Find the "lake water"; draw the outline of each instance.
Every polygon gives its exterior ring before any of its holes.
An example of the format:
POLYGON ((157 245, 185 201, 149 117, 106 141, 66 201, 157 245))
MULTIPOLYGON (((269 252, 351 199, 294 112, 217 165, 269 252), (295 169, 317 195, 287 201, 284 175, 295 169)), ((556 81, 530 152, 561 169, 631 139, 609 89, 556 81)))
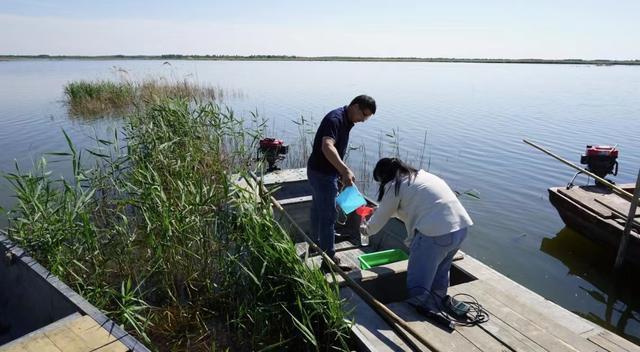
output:
MULTIPOLYGON (((475 223, 462 249, 516 281, 554 302, 636 342, 640 341, 640 287, 630 272, 612 276, 611 270, 613 258, 600 253, 597 246, 566 228, 547 198, 547 187, 567 184, 574 170, 522 143, 522 138, 528 138, 577 163, 587 144, 617 144, 620 150, 618 183, 634 182, 640 165, 640 67, 501 64, 301 62, 171 61, 168 65, 161 61, 0 61, 0 171, 11 172, 15 163, 26 169, 44 153, 67 150, 62 130, 66 130, 78 145, 92 145, 91 135, 109 133, 120 124, 118 118, 86 120, 69 117, 62 101, 64 83, 80 79, 117 79, 116 70, 132 79, 161 76, 169 80, 186 79, 219 86, 229 93, 224 101, 238 113, 248 117, 252 111, 269 120, 269 130, 276 136, 292 142, 300 135, 293 121, 302 117, 317 122, 331 109, 347 104, 354 96, 363 93, 373 96, 379 105, 374 118, 352 129, 351 144, 355 148, 349 157, 354 169, 364 170, 362 159, 366 160, 369 170, 378 158, 381 144, 383 155, 391 152, 395 140, 402 156, 419 165, 421 154, 424 168, 443 177, 456 191, 476 190, 481 199, 462 198, 475 223), (422 151, 426 132, 426 150, 422 151)), ((0 180, 0 206, 9 207, 13 202, 6 182, 0 180)), ((374 196, 370 183, 368 193, 374 196)))

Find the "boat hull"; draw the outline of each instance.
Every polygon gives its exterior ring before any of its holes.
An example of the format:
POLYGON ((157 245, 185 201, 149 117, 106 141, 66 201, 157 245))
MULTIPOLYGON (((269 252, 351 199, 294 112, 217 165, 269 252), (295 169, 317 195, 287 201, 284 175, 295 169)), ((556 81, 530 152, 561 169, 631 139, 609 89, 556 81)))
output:
MULTIPOLYGON (((612 251, 616 251, 620 243, 624 228, 624 220, 605 205, 611 199, 618 196, 610 192, 605 192, 594 186, 580 187, 580 191, 574 192, 563 187, 549 188, 549 200, 554 207, 565 224, 583 236, 605 246, 612 251), (591 192, 593 198, 587 198, 591 192)), ((636 229, 632 229, 627 249, 625 259, 636 265, 640 264, 640 239, 636 229)), ((618 205, 619 212, 625 207, 618 205)), ((617 204, 621 204, 620 199, 616 199, 617 204)))

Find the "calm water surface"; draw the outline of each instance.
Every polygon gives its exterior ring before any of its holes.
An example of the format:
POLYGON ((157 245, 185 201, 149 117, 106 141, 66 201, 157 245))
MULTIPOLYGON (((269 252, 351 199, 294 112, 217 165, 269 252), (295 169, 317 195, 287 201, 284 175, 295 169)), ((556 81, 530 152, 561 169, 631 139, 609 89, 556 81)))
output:
MULTIPOLYGON (((317 122, 331 109, 347 104, 351 98, 360 93, 371 94, 378 101, 378 112, 372 119, 355 127, 351 136, 352 151, 349 157, 354 169, 370 170, 380 154, 390 154, 395 142, 399 142, 401 156, 443 177, 456 190, 474 189, 480 194, 481 200, 465 198, 464 203, 476 223, 462 249, 507 276, 560 305, 636 342, 640 342, 640 290, 634 273, 611 274, 612 257, 600 252, 597 246, 566 228, 547 199, 547 187, 567 184, 574 171, 521 142, 521 138, 529 138, 551 148, 554 152, 577 162, 586 144, 617 144, 621 151, 618 182, 633 182, 640 166, 640 67, 500 64, 297 62, 236 62, 174 61, 163 65, 163 61, 20 61, 0 63, 0 171, 11 172, 16 164, 28 169, 43 153, 66 150, 66 144, 61 131, 66 130, 78 145, 91 146, 91 136, 111 133, 120 124, 117 118, 88 120, 69 117, 62 101, 64 84, 77 79, 117 78, 115 72, 119 67, 130 79, 163 76, 170 80, 187 79, 219 86, 229 92, 225 101, 235 112, 247 116, 256 111, 269 121, 269 131, 291 142, 300 135, 293 121, 302 117, 317 122), (385 136, 393 131, 398 138, 385 136), (426 133, 426 151, 422 153, 426 133)), ((0 180, 0 206, 10 207, 13 202, 6 182, 0 180)), ((62 169, 62 164, 52 164, 53 169, 62 169)))

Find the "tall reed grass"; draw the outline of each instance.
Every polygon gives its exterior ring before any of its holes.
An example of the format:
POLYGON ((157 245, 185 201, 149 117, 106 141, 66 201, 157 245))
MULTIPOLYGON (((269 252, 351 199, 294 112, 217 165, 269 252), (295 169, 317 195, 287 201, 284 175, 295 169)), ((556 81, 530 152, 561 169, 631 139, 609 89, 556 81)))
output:
POLYGON ((186 99, 195 99, 199 101, 218 101, 223 98, 224 92, 221 88, 213 86, 200 84, 187 79, 177 80, 171 80, 156 78, 148 78, 137 81, 133 81, 126 79, 121 79, 117 81, 105 80, 87 81, 83 80, 70 82, 64 88, 64 94, 70 115, 75 116, 91 117, 100 115, 119 114, 125 114, 133 111, 134 107, 156 102, 160 100, 169 98, 186 99))
POLYGON ((71 179, 57 179, 48 171, 46 159, 42 159, 32 171, 17 170, 6 176, 13 186, 18 202, 10 214, 9 236, 76 290, 155 350, 292 350, 297 351, 344 350, 349 348, 349 325, 345 322, 336 286, 330 286, 319 271, 307 268, 297 257, 292 241, 273 219, 270 204, 250 190, 237 186, 231 175, 247 175, 261 130, 246 130, 244 121, 213 103, 194 104, 184 99, 163 99, 126 118, 124 128, 108 140, 98 139, 95 149, 78 150, 66 134, 68 151, 48 156, 67 159, 73 175, 71 179))

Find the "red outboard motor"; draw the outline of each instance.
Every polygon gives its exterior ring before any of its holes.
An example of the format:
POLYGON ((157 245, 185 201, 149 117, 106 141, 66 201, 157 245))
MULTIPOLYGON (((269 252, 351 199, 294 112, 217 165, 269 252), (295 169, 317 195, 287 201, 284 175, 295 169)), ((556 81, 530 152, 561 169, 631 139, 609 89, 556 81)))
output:
POLYGON ((269 166, 268 167, 267 172, 275 171, 280 169, 274 164, 279 161, 284 159, 284 155, 288 154, 288 145, 285 145, 283 141, 278 139, 272 138, 265 138, 259 141, 258 153, 259 160, 263 159, 267 161, 269 166))
MULTIPOLYGON (((614 146, 609 146, 587 145, 585 155, 582 155, 580 160, 581 164, 587 165, 587 169, 596 175, 602 178, 609 174, 616 176, 618 172, 618 164, 616 160, 618 156, 618 149, 614 146)), ((595 181, 597 185, 599 182, 595 181)))

